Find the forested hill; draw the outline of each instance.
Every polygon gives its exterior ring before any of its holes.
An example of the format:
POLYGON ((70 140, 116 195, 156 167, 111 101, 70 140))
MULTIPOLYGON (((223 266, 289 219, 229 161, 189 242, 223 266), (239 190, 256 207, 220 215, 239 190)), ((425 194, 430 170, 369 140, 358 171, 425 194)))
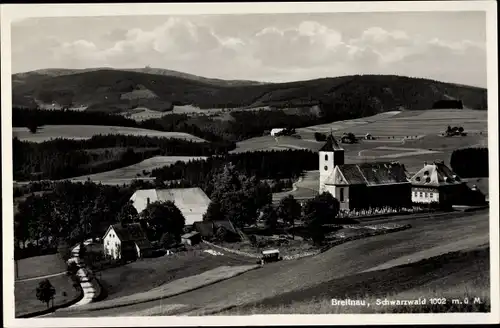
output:
POLYGON ((323 104, 328 104, 325 108, 350 112, 355 116, 362 116, 385 111, 405 109, 429 109, 437 102, 443 100, 460 100, 465 108, 480 109, 487 109, 487 89, 451 84, 425 79, 383 75, 365 75, 347 76, 286 83, 238 85, 224 85, 183 77, 120 70, 103 69, 72 74, 66 74, 54 76, 25 75, 21 83, 18 76, 13 86, 13 105, 21 107, 35 107, 37 103, 55 103, 64 107, 83 106, 92 111, 120 112, 137 107, 145 107, 153 110, 166 111, 171 110, 173 105, 193 105, 201 108, 270 107, 298 107, 323 104))

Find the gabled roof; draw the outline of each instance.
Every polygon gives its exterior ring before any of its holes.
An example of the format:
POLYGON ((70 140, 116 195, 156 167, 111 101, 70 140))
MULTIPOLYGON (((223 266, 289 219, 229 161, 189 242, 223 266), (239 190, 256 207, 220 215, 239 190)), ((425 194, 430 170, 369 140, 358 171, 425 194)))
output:
POLYGON ((340 184, 373 186, 389 184, 409 183, 407 173, 403 165, 397 162, 377 162, 375 163, 349 164, 338 165, 330 177, 327 179, 326 184, 335 185, 340 184))
POLYGON ((423 168, 416 173, 411 179, 412 185, 419 186, 427 186, 436 187, 454 185, 463 184, 462 180, 449 168, 442 162, 436 162, 429 164, 425 164, 423 168))
POLYGON ((121 242, 132 242, 136 243, 139 248, 143 249, 147 248, 151 248, 151 245, 148 240, 146 234, 139 223, 131 223, 126 225, 118 224, 111 225, 107 232, 106 231, 105 238, 111 229, 115 232, 117 237, 119 238, 121 242))
POLYGON ((172 201, 179 209, 182 213, 186 221, 185 225, 192 225, 194 222, 201 221, 204 214, 207 211, 210 200, 204 192, 199 188, 176 188, 172 189, 153 189, 137 190, 130 199, 139 214, 147 207, 148 197, 150 203, 159 201, 163 202, 168 201, 172 201))
POLYGON ((319 152, 320 151, 341 151, 345 150, 341 147, 340 146, 332 135, 328 136, 327 140, 324 146, 320 148, 319 152))
POLYGON ((235 228, 231 221, 227 220, 215 220, 213 221, 207 221, 195 222, 193 226, 195 230, 199 232, 203 237, 212 237, 215 233, 218 228, 224 228, 225 230, 237 235, 238 233, 235 228))

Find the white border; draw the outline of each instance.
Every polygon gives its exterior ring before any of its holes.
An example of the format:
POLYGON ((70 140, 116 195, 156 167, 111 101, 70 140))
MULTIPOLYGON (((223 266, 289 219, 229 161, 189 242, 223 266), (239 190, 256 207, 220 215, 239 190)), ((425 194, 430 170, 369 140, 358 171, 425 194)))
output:
POLYGON ((61 327, 84 326, 88 327, 107 326, 187 326, 282 325, 341 324, 345 325, 356 324, 440 324, 499 323, 499 246, 498 167, 498 83, 497 22, 496 1, 443 1, 413 2, 400 2, 300 3, 207 3, 185 4, 26 4, 17 5, 11 4, 1 6, 1 44, 2 164, 2 187, 3 256, 4 292, 3 296, 5 327, 61 327), (488 121, 490 180, 489 192, 490 198, 491 314, 466 313, 462 314, 403 314, 391 315, 387 314, 313 315, 259 315, 248 317, 243 316, 167 317, 135 317, 119 318, 115 317, 89 318, 48 318, 14 319, 14 276, 13 267, 12 166, 11 85, 10 22, 31 17, 56 17, 142 15, 168 15, 278 13, 368 12, 397 12, 400 11, 487 11, 487 41, 488 121))

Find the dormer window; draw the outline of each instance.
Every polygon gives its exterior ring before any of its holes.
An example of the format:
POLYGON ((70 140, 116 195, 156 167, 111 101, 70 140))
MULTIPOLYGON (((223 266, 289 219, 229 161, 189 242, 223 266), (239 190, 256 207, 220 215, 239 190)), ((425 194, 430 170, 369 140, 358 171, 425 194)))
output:
POLYGON ((429 175, 429 171, 425 171, 424 174, 425 175, 429 175))
POLYGON ((425 181, 427 183, 429 183, 431 181, 430 177, 427 177, 425 181))
POLYGON ((415 180, 419 182, 420 182, 421 178, 420 177, 416 177, 415 180))

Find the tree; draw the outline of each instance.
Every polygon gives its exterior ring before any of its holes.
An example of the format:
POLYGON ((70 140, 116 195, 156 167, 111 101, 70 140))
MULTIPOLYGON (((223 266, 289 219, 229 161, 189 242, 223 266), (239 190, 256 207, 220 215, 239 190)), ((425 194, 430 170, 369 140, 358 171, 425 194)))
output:
POLYGON ((463 133, 464 131, 464 129, 461 125, 458 129, 459 134, 460 133, 463 133))
POLYGON ((302 213, 302 208, 300 204, 292 195, 288 195, 280 201, 278 208, 278 214, 281 219, 286 223, 293 227, 295 223, 300 217, 302 213))
POLYGON ((118 220, 119 220, 121 224, 127 224, 136 221, 138 215, 137 211, 133 205, 132 202, 128 201, 122 208, 118 215, 118 220))
POLYGON ((327 136, 324 134, 319 132, 315 132, 314 135, 316 141, 322 142, 327 140, 327 136))
POLYGON ((46 303, 47 307, 48 309, 49 307, 49 303, 52 299, 52 303, 53 302, 56 291, 54 287, 53 287, 48 279, 46 279, 41 281, 36 289, 36 296, 38 300, 44 303, 46 303))
POLYGON ((306 202, 304 209, 304 219, 308 222, 315 222, 315 224, 321 225, 326 224, 333 221, 338 214, 340 209, 340 205, 337 199, 327 192, 323 192, 322 194, 318 195, 306 202))
POLYGON ((263 211, 262 220, 264 220, 268 229, 272 231, 276 229, 278 221, 278 215, 277 211, 273 205, 269 204, 263 208, 263 211))
POLYGON ((162 235, 168 232, 174 237, 176 241, 180 241, 180 236, 182 235, 185 224, 185 219, 182 213, 174 203, 170 201, 164 202, 154 202, 148 205, 145 210, 141 214, 141 220, 143 220, 147 228, 147 233, 150 240, 155 241, 159 241, 162 235))
POLYGON ((310 236, 312 240, 315 245, 321 245, 325 239, 325 235, 324 230, 322 226, 321 219, 315 218, 308 222, 307 227, 310 236))

